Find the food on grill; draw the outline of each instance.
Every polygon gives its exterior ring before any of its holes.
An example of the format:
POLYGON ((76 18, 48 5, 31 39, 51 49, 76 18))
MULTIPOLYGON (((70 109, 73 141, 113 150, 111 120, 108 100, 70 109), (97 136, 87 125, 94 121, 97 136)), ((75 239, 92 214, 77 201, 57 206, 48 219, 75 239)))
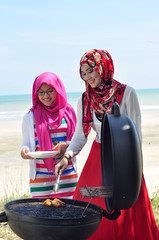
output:
POLYGON ((56 207, 63 207, 67 205, 62 201, 56 198, 52 201, 52 205, 56 207))
POLYGON ((50 199, 46 199, 44 202, 44 204, 45 206, 50 207, 52 205, 52 201, 50 199))
POLYGON ((55 198, 54 200, 48 199, 47 198, 44 202, 44 204, 46 207, 50 207, 51 205, 57 208, 58 207, 65 207, 66 205, 64 202, 59 199, 55 198))

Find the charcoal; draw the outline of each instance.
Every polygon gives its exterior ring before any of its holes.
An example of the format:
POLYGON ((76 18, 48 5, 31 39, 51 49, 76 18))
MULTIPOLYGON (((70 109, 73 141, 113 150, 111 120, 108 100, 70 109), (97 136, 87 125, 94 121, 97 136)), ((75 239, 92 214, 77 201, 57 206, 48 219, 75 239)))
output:
POLYGON ((10 206, 11 210, 18 214, 27 216, 32 217, 40 218, 55 219, 72 219, 92 217, 95 216, 100 213, 96 210, 88 207, 85 212, 84 213, 85 208, 86 207, 80 206, 78 206, 70 204, 66 204, 66 206, 57 208, 53 206, 48 207, 43 204, 45 203, 41 202, 37 203, 32 202, 34 203, 27 203, 29 204, 23 203, 19 203, 18 205, 14 205, 10 206))

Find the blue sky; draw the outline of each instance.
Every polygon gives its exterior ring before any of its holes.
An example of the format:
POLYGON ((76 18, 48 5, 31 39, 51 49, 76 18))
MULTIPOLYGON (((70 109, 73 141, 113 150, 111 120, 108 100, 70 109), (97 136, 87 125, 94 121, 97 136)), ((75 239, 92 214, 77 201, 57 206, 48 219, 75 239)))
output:
POLYGON ((78 1, 72 0, 45 1, 39 0, 0 0, 0 80, 1 84, 0 91, 0 95, 17 94, 26 94, 31 93, 34 78, 43 72, 49 71, 57 74, 63 82, 67 92, 84 91, 84 82, 80 79, 79 72, 79 62, 82 55, 88 50, 93 48, 106 49, 111 55, 114 61, 115 73, 114 78, 137 89, 154 88, 159 88, 159 1, 157 0, 135 0, 131 1, 121 0, 82 0, 78 1))

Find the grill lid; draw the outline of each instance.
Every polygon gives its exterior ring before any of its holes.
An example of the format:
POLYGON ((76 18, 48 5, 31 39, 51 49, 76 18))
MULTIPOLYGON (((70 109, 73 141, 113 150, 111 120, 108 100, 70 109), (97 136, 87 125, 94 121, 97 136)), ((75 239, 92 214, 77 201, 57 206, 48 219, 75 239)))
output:
POLYGON ((141 145, 137 130, 132 120, 127 116, 123 114, 120 114, 120 108, 118 104, 114 102, 112 109, 112 114, 105 113, 102 121, 101 138, 101 159, 102 175, 103 187, 112 187, 112 196, 106 197, 105 200, 106 206, 108 211, 111 212, 114 210, 130 208, 136 201, 139 195, 141 186, 142 178, 142 172, 143 166, 141 145))

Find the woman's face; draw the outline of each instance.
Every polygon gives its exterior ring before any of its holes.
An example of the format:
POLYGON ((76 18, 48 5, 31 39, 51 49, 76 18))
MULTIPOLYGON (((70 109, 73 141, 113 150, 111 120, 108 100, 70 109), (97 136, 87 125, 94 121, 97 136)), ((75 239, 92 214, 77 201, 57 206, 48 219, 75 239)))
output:
POLYGON ((100 74, 88 65, 86 64, 85 64, 81 66, 81 73, 84 80, 93 88, 95 88, 100 85, 101 81, 102 81, 100 77, 100 74))
POLYGON ((39 89, 38 91, 38 95, 39 99, 45 106, 49 106, 53 103, 57 96, 57 94, 56 90, 52 87, 46 84, 42 84, 39 89))

